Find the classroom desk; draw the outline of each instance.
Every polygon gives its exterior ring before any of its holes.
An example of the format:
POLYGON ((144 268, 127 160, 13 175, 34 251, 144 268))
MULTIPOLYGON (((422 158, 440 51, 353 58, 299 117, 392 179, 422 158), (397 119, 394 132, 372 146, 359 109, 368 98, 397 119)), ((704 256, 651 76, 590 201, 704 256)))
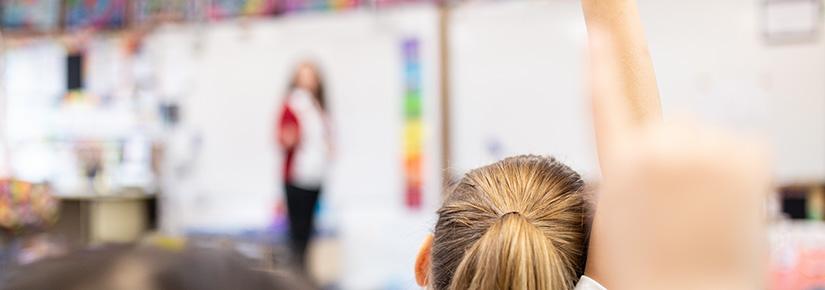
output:
POLYGON ((120 193, 91 195, 73 195, 57 196, 60 202, 59 220, 50 232, 65 241, 68 245, 79 246, 112 242, 119 243, 132 242, 137 240, 142 236, 155 228, 157 199, 155 194, 132 193, 124 192, 120 193))

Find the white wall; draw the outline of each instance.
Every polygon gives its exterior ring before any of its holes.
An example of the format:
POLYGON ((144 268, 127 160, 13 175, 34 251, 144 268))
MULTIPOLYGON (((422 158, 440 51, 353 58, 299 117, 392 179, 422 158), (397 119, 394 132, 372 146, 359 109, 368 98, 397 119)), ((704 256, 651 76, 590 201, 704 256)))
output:
POLYGON ((640 1, 640 9, 650 42, 651 50, 659 79, 665 112, 670 113, 686 108, 695 111, 708 120, 734 130, 761 136, 772 145, 776 160, 775 175, 780 182, 821 181, 825 180, 825 43, 822 36, 814 43, 769 46, 762 40, 761 1, 740 0, 706 1, 640 1))
POLYGON ((459 173, 510 155, 532 153, 553 155, 587 176, 594 173, 595 163, 588 114, 581 83, 585 31, 580 5, 577 1, 509 1, 505 2, 470 2, 456 10, 451 23, 452 45, 452 131, 451 142, 453 158, 451 164, 455 172, 459 173))
MULTIPOLYGON (((768 47, 761 39, 760 1, 748 0, 710 1, 638 0, 659 82, 664 110, 668 118, 688 110, 708 122, 765 140, 771 145, 776 156, 775 175, 780 182, 795 182, 825 179, 825 44, 821 38, 815 43, 768 47)), ((488 149, 498 141, 501 154, 544 153, 556 155, 586 176, 593 177, 596 172, 588 110, 581 88, 585 29, 579 5, 576 1, 553 1, 470 2, 458 9, 452 23, 453 67, 453 108, 452 165, 460 172, 499 158, 488 149)))

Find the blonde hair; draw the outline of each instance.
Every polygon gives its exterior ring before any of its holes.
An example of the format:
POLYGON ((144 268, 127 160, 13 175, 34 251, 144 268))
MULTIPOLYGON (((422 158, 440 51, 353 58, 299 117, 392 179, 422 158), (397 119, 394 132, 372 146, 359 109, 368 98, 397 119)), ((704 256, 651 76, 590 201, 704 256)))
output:
POLYGON ((582 271, 585 239, 584 218, 583 181, 576 172, 553 158, 529 155, 513 157, 470 171, 450 190, 443 205, 438 211, 438 220, 435 228, 431 259, 430 285, 436 290, 483 289, 572 289, 582 271))

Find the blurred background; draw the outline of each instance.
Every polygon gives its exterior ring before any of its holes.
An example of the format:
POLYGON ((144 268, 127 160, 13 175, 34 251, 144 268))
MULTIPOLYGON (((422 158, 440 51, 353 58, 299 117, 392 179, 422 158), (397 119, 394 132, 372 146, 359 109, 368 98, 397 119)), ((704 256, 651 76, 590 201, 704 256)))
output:
MULTIPOLYGON (((302 64, 310 63, 325 98, 308 114, 322 114, 325 149, 319 203, 310 203, 315 225, 306 260, 309 275, 324 289, 415 289, 412 264, 419 245, 434 224, 444 183, 473 168, 514 154, 553 154, 596 184, 598 176, 588 104, 582 85, 586 31, 579 1, 567 0, 428 1, 409 0, 1 0, 2 35, 0 69, 0 269, 81 248, 110 243, 132 242, 159 236, 237 250, 245 256, 284 265, 292 254, 284 179, 290 179, 290 150, 284 146, 284 112, 293 102, 302 64)), ((771 243, 771 289, 822 289, 825 285, 825 49, 822 0, 638 0, 667 118, 690 113, 709 123, 768 143, 774 156, 771 243)))

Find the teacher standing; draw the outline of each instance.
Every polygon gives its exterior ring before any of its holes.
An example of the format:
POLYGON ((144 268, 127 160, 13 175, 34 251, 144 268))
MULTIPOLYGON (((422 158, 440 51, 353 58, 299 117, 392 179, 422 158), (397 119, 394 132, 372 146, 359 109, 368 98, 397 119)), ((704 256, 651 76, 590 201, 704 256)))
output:
POLYGON ((330 160, 331 142, 324 88, 317 66, 310 62, 303 62, 296 69, 281 107, 281 114, 277 124, 276 137, 283 151, 283 174, 290 230, 290 244, 295 264, 305 270, 306 253, 314 225, 314 214, 330 160))

